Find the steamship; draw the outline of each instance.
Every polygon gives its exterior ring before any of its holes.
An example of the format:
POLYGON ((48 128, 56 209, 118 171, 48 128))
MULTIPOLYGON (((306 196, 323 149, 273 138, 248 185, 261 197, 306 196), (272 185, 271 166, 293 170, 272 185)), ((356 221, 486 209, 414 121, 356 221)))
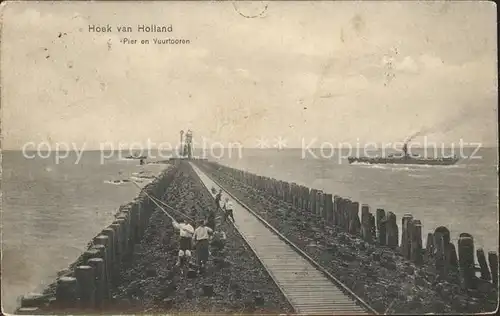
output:
POLYGON ((456 157, 424 158, 417 155, 409 155, 407 147, 407 143, 405 143, 403 147, 403 152, 398 154, 390 154, 386 157, 347 157, 350 164, 354 163, 377 164, 397 164, 420 165, 453 165, 457 163, 459 159, 456 157))

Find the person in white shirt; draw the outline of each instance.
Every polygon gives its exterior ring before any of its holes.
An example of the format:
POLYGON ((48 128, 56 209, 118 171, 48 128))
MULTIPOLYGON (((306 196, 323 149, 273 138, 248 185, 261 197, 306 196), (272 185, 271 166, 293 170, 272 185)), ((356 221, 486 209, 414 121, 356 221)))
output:
POLYGON ((193 242, 195 243, 197 256, 198 266, 202 269, 208 260, 209 254, 209 238, 213 231, 211 228, 207 227, 205 221, 201 221, 199 225, 194 232, 193 237, 193 242))
POLYGON ((185 262, 189 258, 191 257, 191 252, 192 246, 191 241, 194 233, 194 229, 192 225, 188 223, 185 223, 182 218, 179 222, 173 221, 172 223, 174 228, 179 231, 180 238, 179 245, 178 260, 176 264, 178 266, 185 262))
POLYGON ((233 209, 233 205, 232 201, 230 201, 228 197, 227 199, 226 197, 224 207, 224 212, 225 216, 224 217, 224 221, 227 221, 228 217, 230 217, 233 223, 234 221, 233 209))

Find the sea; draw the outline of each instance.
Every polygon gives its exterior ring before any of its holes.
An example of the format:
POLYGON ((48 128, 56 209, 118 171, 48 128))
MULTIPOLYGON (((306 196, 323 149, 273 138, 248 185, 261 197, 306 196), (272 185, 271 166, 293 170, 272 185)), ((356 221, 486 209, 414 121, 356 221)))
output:
MULTIPOLYGON (((41 290, 55 279, 57 272, 68 267, 82 252, 90 239, 112 222, 114 214, 121 204, 130 202, 140 191, 132 182, 124 182, 120 180, 137 180, 143 185, 147 182, 140 174, 157 174, 166 167, 161 164, 139 165, 138 161, 123 159, 122 155, 104 159, 99 151, 85 151, 79 161, 75 153, 59 161, 52 157, 27 159, 21 151, 4 151, 2 159, 1 189, 2 193, 2 300, 4 312, 12 312, 17 306, 20 295, 41 290)), ((222 164, 254 173, 304 185, 370 205, 372 209, 380 208, 396 213, 400 225, 402 216, 407 213, 422 221, 424 237, 439 226, 446 226, 451 232, 452 241, 456 242, 459 234, 465 232, 473 235, 476 248, 483 247, 485 251, 498 251, 498 148, 481 148, 476 154, 474 148, 464 148, 464 156, 468 156, 452 166, 385 165, 349 164, 346 158, 348 154, 340 150, 334 153, 316 149, 237 149, 233 148, 212 153, 197 153, 222 164)))

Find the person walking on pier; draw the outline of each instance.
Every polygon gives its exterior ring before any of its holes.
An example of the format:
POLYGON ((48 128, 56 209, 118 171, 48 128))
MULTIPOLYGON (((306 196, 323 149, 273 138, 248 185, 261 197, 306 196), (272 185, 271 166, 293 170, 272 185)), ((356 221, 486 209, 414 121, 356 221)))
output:
POLYGON ((220 203, 222 196, 222 189, 220 189, 215 198, 215 204, 216 202, 217 211, 220 207, 220 203))
POLYGON ((207 221, 207 226, 213 230, 215 230, 216 215, 214 210, 208 210, 207 221))
POLYGON ((234 222, 233 207, 233 205, 232 201, 230 201, 229 198, 228 198, 225 199, 224 210, 224 221, 226 222, 228 218, 229 216, 234 224, 234 222))
POLYGON ((180 232, 178 259, 176 265, 179 266, 184 263, 191 258, 192 241, 192 237, 194 233, 194 229, 192 225, 188 223, 185 223, 183 219, 180 219, 178 223, 175 219, 172 223, 174 228, 180 232))
POLYGON ((198 265, 201 270, 205 265, 208 260, 209 254, 209 236, 214 232, 211 228, 206 226, 206 221, 200 221, 199 225, 194 232, 193 237, 193 241, 196 247, 196 253, 197 257, 198 265))

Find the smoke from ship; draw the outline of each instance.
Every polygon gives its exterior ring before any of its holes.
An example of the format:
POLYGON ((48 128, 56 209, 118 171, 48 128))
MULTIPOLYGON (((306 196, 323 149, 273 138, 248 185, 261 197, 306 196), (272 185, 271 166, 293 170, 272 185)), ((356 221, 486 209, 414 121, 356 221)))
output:
POLYGON ((453 119, 444 121, 438 124, 428 127, 423 127, 418 131, 413 133, 404 140, 405 145, 417 137, 424 136, 435 133, 445 133, 450 131, 461 125, 467 121, 466 118, 470 119, 470 115, 475 115, 469 111, 465 109, 461 109, 463 110, 453 119))

